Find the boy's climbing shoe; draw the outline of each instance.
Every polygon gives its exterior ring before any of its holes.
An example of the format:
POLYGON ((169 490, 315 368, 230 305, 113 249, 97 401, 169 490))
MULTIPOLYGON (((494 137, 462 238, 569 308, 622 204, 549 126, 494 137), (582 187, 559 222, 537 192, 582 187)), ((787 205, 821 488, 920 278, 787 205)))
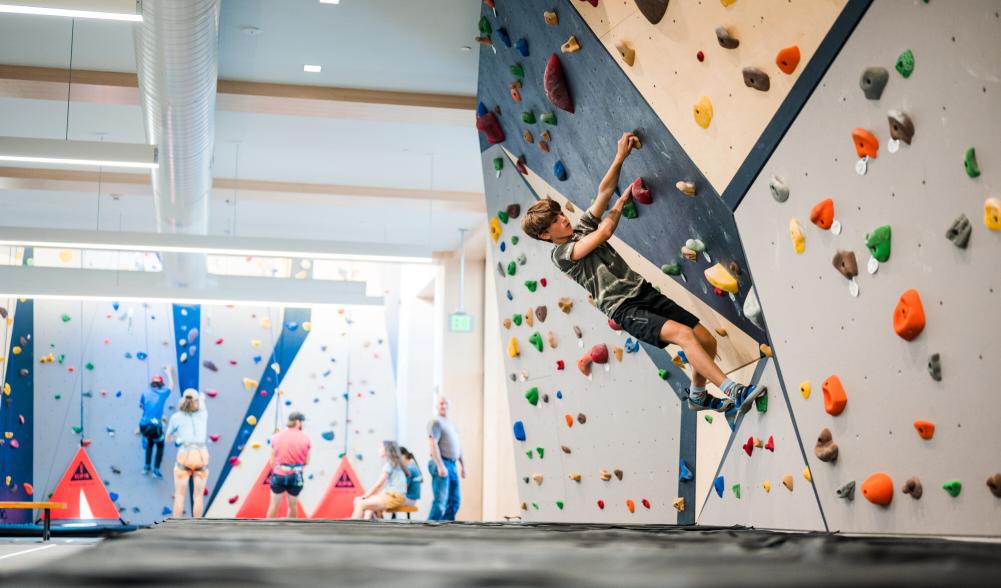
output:
POLYGON ((163 475, 159 469, 153 469, 152 472, 153 475, 156 479, 161 480, 163 479, 163 475))
POLYGON ((147 475, 150 473, 151 469, 150 464, 149 466, 148 464, 143 467, 143 475, 147 475))
POLYGON ((742 414, 747 412, 753 405, 755 399, 767 391, 767 387, 754 385, 746 386, 739 384, 735 384, 731 390, 730 397, 735 406, 730 410, 738 410, 742 414))
POLYGON ((690 389, 686 389, 688 406, 690 410, 695 411, 711 410, 721 412, 726 410, 733 404, 729 399, 723 399, 717 398, 707 393, 699 397, 691 393, 690 389))

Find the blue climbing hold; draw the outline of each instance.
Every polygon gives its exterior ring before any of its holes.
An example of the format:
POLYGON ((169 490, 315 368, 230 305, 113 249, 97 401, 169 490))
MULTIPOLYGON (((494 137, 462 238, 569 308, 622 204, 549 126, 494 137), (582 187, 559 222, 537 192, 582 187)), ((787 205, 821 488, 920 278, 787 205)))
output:
POLYGON ((109 492, 109 496, 112 501, 113 502, 117 502, 118 498, 119 498, 119 494, 115 492, 109 492))
POLYGON ((347 400, 349 397, 348 393, 345 393, 342 395, 345 400, 347 400))
POLYGON ((131 359, 133 356, 131 352, 125 352, 124 357, 127 359, 131 359))
POLYGON ((292 401, 290 400, 285 400, 285 404, 286 406, 290 406, 292 405, 292 401))
POLYGON ((567 172, 565 166, 561 160, 557 160, 557 161, 554 165, 553 172, 556 178, 560 181, 565 181, 567 178, 567 172))
POLYGON ((488 113, 488 110, 486 106, 481 102, 479 102, 477 107, 476 114, 477 118, 481 117, 488 113))
POLYGON ((562 391, 559 391, 559 389, 556 393, 556 398, 558 399, 562 399, 563 397, 562 391))
POLYGON ((255 355, 253 358, 254 363, 257 364, 261 362, 262 361, 262 357, 259 355, 255 355))
POLYGON ((505 46, 510 48, 512 46, 511 39, 508 33, 505 28, 501 27, 502 28, 498 28, 496 32, 499 37, 501 41, 505 46))
POLYGON ((723 497, 724 489, 724 478, 722 475, 715 478, 713 485, 717 495, 721 498, 723 497))
POLYGON ((140 351, 136 353, 136 358, 140 360, 145 360, 148 358, 148 354, 145 352, 140 351))
POLYGON ((526 39, 522 38, 516 42, 515 47, 523 57, 528 57, 530 53, 529 52, 529 48, 528 43, 526 39))
POLYGON ((120 306, 118 302, 113 302, 112 305, 114 310, 116 311, 118 310, 120 306))
POLYGON ((290 331, 296 331, 299 326, 298 322, 293 322, 291 321, 286 323, 286 328, 290 331))
POLYGON ((335 433, 332 431, 326 431, 321 433, 321 436, 324 440, 329 441, 333 441, 335 437, 335 433))
POLYGON ((630 338, 627 338, 624 345, 625 351, 627 353, 636 353, 639 349, 639 342, 635 341, 630 338))
POLYGON ((165 516, 169 516, 172 514, 172 510, 169 506, 164 506, 161 515, 167 517, 165 516))
POLYGON ((506 245, 504 241, 500 242, 499 248, 501 252, 505 252, 506 250, 506 245))
POLYGON ((123 394, 124 393, 120 390, 119 390, 117 391, 116 392, 116 397, 121 397, 123 394))
POLYGON ((526 435, 524 426, 523 422, 519 420, 515 422, 513 426, 513 430, 514 436, 517 441, 526 441, 526 435))
POLYGON ((506 295, 506 296, 509 301, 513 300, 513 296, 510 290, 507 290, 506 295))
POLYGON ((681 459, 679 466, 679 480, 684 481, 690 481, 694 479, 694 475, 683 459, 681 459))
POLYGON ((679 350, 678 352, 678 356, 681 361, 685 364, 689 363, 688 362, 687 358, 684 352, 685 351, 679 350))

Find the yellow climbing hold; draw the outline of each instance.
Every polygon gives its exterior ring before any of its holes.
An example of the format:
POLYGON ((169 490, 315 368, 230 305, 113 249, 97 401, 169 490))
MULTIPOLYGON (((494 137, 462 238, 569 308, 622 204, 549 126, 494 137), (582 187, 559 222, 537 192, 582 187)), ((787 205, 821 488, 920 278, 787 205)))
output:
POLYGON ((713 107, 708 97, 702 95, 693 107, 693 115, 697 124, 701 127, 705 129, 709 128, 713 113, 713 107))
POLYGON ((519 350, 517 340, 514 336, 509 341, 507 349, 509 357, 514 358, 519 356, 519 350))
POLYGON ((735 294, 738 293, 739 288, 737 280, 730 273, 722 264, 716 263, 715 265, 705 270, 704 274, 708 282, 715 287, 727 292, 735 294))
POLYGON ((243 385, 248 391, 256 389, 258 385, 258 381, 244 377, 243 380, 243 385))
POLYGON ((995 198, 989 198, 985 200, 984 207, 984 222, 987 228, 996 231, 1001 231, 1001 199, 995 198))
POLYGON ((3 394, 9 396, 11 392, 11 388, 9 383, 4 383, 3 388, 3 394))
POLYGON ((811 392, 811 381, 804 381, 800 383, 799 388, 800 392, 804 399, 809 399, 811 392))
POLYGON ((270 328, 271 326, 271 322, 269 318, 265 317, 260 320, 260 324, 261 328, 270 328))
POLYGON ((257 419, 255 416, 251 415, 246 418, 246 423, 249 425, 253 426, 257 424, 257 419))
POLYGON ((735 0, 720 0, 722 6, 727 7, 731 5, 737 1, 735 0))
POLYGON ((261 448, 261 444, 260 442, 256 442, 251 445, 252 449, 257 449, 261 448))
POLYGON ((490 236, 494 243, 498 242, 502 232, 500 221, 497 217, 491 217, 489 224, 490 236))
POLYGON ((18 355, 22 352, 22 348, 19 346, 13 346, 12 349, 12 354, 14 355, 18 355))
POLYGON ((673 505, 675 509, 679 512, 685 512, 685 497, 678 497, 673 501, 673 505))
POLYGON ((259 340, 253 339, 250 343, 253 348, 260 348, 262 344, 263 343, 259 340))
POLYGON ((796 253, 801 254, 805 251, 805 235, 799 222, 794 218, 789 220, 789 233, 795 249, 796 253))
POLYGON ((782 484, 790 491, 794 490, 793 489, 793 479, 792 475, 787 474, 783 476, 782 484))
POLYGON ((311 331, 312 327, 312 323, 308 321, 302 323, 302 327, 305 332, 307 332, 311 331))
POLYGON ((771 489, 771 485, 770 481, 766 480, 762 483, 762 486, 766 493, 769 493, 771 489))
POLYGON ((73 252, 67 249, 59 250, 58 256, 60 261, 64 263, 68 263, 72 261, 73 257, 73 252))
POLYGON ((810 470, 808 466, 803 469, 803 475, 806 480, 810 482, 812 482, 812 475, 810 470))

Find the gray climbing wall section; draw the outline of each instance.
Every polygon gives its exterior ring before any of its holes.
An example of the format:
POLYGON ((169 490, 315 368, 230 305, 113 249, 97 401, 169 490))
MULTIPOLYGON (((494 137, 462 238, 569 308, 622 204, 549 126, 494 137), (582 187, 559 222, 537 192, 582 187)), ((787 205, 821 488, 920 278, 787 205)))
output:
MULTIPOLYGON (((1001 3, 996 1, 934 2, 874 2, 735 212, 794 415, 801 434, 826 521, 831 531, 1001 535, 1001 503, 984 482, 1001 471, 996 430, 1001 409, 996 401, 996 366, 1001 362, 999 301, 1001 296, 1001 233, 985 226, 985 200, 1001 194, 1001 124, 997 115, 1001 90, 1001 3), (900 296, 910 288, 918 291, 926 319, 925 329, 909 342, 895 333, 894 318, 900 296), (890 257, 871 275, 865 237, 882 225, 892 226, 890 257), (863 498, 864 481, 878 471, 892 479, 889 506, 880 506, 863 498), (861 176, 852 133, 858 127, 878 139, 878 151, 861 176), (889 79, 879 99, 867 99, 859 85, 862 72, 870 67, 885 67, 889 79), (822 383, 837 374, 848 401, 837 417, 826 411, 822 383), (858 261, 857 298, 850 291, 850 283, 831 263, 836 251, 853 251, 858 261), (810 211, 823 199, 832 199, 840 234, 811 224, 810 211), (914 125, 911 143, 891 144, 890 110, 902 112, 914 125), (839 448, 837 461, 820 461, 813 450, 818 436, 826 427, 839 448), (967 216, 972 230, 965 248, 958 247, 945 235, 959 215, 967 216), (773 175, 789 186, 790 196, 783 204, 771 198, 769 184, 773 175), (803 253, 796 253, 790 234, 790 219, 798 221, 805 241, 803 253), (964 153, 974 147, 981 175, 970 178, 964 165, 964 153), (929 375, 929 356, 938 353, 941 360, 941 382, 929 375), (928 421, 936 426, 932 439, 920 437, 914 421, 928 421), (901 490, 912 476, 924 487, 920 499, 901 490), (910 49, 914 71, 897 72, 898 57, 910 49), (855 481, 854 501, 837 497, 836 490, 855 481), (961 491, 954 497, 942 484, 961 481, 961 491), (809 395, 800 392, 801 383, 809 383, 809 395)), ((772 493, 785 492, 772 479, 772 493)))

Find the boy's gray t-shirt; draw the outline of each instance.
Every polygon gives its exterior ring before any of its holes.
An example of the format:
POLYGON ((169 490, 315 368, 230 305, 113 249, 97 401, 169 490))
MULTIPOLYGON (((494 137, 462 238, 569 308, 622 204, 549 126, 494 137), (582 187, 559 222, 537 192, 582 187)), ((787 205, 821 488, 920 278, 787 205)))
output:
POLYGON ((437 417, 428 422, 428 435, 435 440, 439 447, 440 456, 445 459, 458 459, 461 455, 461 448, 457 429, 453 422, 449 419, 444 417, 437 417))
POLYGON ((570 241, 555 246, 552 252, 552 260, 559 269, 566 273, 590 293, 599 309, 610 317, 624 301, 637 295, 643 283, 643 278, 631 268, 607 242, 603 243, 588 255, 577 261, 573 261, 572 254, 575 243, 598 227, 599 219, 588 210, 575 226, 570 241))

